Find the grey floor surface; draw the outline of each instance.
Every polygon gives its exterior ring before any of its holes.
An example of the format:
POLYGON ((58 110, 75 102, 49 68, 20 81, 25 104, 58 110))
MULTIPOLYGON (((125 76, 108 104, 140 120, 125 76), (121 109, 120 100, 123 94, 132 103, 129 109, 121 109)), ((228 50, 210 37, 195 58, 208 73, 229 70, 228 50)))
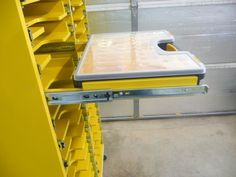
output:
POLYGON ((105 148, 105 152, 108 158, 104 163, 104 177, 236 177, 236 116, 228 116, 226 117, 213 117, 191 118, 167 119, 136 121, 112 122, 107 122, 103 123, 105 148))

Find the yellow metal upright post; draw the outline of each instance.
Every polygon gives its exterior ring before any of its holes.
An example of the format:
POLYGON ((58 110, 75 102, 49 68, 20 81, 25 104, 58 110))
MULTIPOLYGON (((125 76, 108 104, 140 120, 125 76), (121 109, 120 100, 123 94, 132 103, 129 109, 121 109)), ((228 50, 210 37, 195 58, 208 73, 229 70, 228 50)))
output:
POLYGON ((55 146, 57 146, 56 138, 54 133, 46 103, 43 93, 43 89, 41 85, 33 53, 26 29, 23 25, 24 19, 21 9, 20 0, 12 0, 8 1, 2 1, 0 6, 1 20, 1 25, 0 32, 1 36, 0 49, 0 67, 1 83, 0 90, 1 96, 0 121, 0 177, 64 177, 65 175, 63 164, 59 154, 59 149, 55 146))
POLYGON ((73 88, 72 74, 75 66, 81 56, 88 38, 87 20, 84 1, 78 0, 55 0, 51 1, 31 0, 25 0, 22 2, 19 0, 2 1, 0 8, 1 20, 0 36, 1 34, 0 51, 0 73, 2 77, 0 87, 1 98, 0 109, 0 177, 102 177, 103 157, 103 148, 102 133, 99 112, 96 104, 61 105, 53 106, 48 106, 43 92, 52 89, 67 90, 73 88), (64 51, 61 45, 69 49, 64 51))

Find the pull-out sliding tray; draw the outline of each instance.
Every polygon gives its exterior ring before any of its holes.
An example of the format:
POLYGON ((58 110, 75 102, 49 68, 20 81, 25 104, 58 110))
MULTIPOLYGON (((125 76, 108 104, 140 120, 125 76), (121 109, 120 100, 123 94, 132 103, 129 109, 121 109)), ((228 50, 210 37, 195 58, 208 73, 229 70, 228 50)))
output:
POLYGON ((192 53, 185 51, 175 51, 175 47, 171 45, 174 41, 174 37, 167 31, 151 31, 118 33, 96 34, 91 36, 81 60, 74 74, 75 86, 87 90, 112 89, 112 90, 129 89, 142 89, 151 88, 170 87, 189 86, 198 85, 200 80, 204 77, 205 71, 205 67, 192 53))
POLYGON ((199 81, 205 76, 205 66, 191 53, 184 51, 178 51, 173 44, 174 40, 173 36, 168 31, 152 31, 150 32, 140 32, 118 33, 92 35, 87 45, 82 58, 74 74, 74 78, 75 88, 71 90, 51 90, 45 93, 49 104, 53 105, 60 104, 72 104, 94 102, 105 102, 120 99, 127 99, 153 97, 172 96, 181 96, 201 94, 207 93, 208 89, 208 85, 200 85, 199 81))

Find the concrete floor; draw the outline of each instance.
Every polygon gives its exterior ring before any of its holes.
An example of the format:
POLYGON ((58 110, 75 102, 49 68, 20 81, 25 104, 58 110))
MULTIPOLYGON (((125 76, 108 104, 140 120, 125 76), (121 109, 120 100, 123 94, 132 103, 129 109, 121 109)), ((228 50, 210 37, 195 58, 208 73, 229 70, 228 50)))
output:
POLYGON ((108 158, 104 163, 104 177, 236 177, 236 116, 228 116, 226 117, 182 118, 178 119, 166 119, 137 121, 115 122, 103 122, 105 148, 105 152, 108 158))

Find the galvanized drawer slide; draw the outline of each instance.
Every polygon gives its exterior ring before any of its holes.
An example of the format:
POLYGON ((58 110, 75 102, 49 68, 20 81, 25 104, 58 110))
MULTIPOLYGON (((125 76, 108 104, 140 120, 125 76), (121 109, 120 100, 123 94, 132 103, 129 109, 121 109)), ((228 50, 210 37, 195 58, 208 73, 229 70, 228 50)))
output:
POLYGON ((55 105, 76 104, 82 103, 99 102, 108 102, 113 100, 124 99, 144 98, 151 97, 175 96, 181 96, 190 95, 203 94, 207 93, 208 89, 208 85, 198 85, 196 86, 175 87, 163 88, 152 88, 148 89, 130 90, 114 90, 116 91, 110 90, 96 90, 84 91, 80 90, 76 91, 64 91, 46 92, 45 94, 49 105, 55 105))

